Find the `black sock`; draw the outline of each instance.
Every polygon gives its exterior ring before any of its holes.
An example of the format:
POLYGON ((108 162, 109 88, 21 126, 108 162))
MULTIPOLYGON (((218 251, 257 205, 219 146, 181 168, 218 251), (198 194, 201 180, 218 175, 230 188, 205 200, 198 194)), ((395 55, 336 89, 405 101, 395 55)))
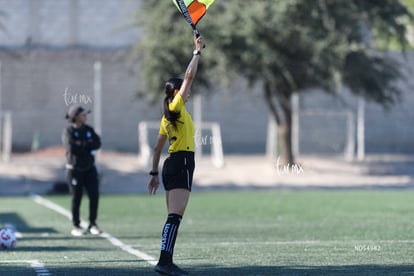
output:
POLYGON ((182 218, 183 217, 177 214, 169 214, 167 220, 165 224, 162 232, 161 247, 161 251, 159 260, 159 264, 163 265, 172 264, 172 258, 176 239, 178 230, 182 218))

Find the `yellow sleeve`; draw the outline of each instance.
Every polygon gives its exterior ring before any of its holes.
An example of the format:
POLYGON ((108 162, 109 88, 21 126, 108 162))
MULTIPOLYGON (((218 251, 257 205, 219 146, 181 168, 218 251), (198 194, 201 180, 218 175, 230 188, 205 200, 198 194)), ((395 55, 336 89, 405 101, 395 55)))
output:
POLYGON ((169 105, 169 110, 175 112, 179 112, 184 105, 185 104, 183 99, 181 95, 182 94, 177 93, 173 100, 169 105))
POLYGON ((165 136, 167 136, 167 132, 165 126, 165 122, 164 124, 165 117, 163 116, 161 120, 160 125, 159 134, 165 136))

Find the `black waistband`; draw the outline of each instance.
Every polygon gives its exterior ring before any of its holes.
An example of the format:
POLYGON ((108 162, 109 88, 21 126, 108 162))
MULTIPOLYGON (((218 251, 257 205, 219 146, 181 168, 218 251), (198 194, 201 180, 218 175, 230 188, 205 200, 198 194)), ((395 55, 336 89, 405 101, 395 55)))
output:
POLYGON ((180 151, 176 152, 170 153, 170 156, 179 157, 185 157, 194 158, 194 152, 188 151, 180 151))

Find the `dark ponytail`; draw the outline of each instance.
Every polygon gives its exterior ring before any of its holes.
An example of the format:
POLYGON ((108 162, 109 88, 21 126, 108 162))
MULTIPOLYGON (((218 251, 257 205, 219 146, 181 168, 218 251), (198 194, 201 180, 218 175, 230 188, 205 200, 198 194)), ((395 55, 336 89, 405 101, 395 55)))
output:
POLYGON ((164 115, 166 119, 172 123, 175 129, 177 128, 176 122, 177 122, 180 115, 180 112, 176 112, 172 111, 169 110, 169 105, 172 101, 174 98, 174 92, 175 90, 179 90, 182 84, 183 80, 180 78, 170 78, 166 83, 164 89, 166 96, 164 100, 164 115))

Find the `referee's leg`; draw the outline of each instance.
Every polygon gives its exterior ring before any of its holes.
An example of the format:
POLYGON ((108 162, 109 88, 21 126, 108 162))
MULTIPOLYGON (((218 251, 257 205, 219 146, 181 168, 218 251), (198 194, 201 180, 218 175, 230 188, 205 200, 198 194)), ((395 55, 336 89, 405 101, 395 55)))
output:
POLYGON ((190 191, 186 189, 172 189, 174 190, 166 191, 166 196, 168 213, 171 214, 171 213, 178 214, 182 216, 183 216, 189 200, 190 195, 190 191))

